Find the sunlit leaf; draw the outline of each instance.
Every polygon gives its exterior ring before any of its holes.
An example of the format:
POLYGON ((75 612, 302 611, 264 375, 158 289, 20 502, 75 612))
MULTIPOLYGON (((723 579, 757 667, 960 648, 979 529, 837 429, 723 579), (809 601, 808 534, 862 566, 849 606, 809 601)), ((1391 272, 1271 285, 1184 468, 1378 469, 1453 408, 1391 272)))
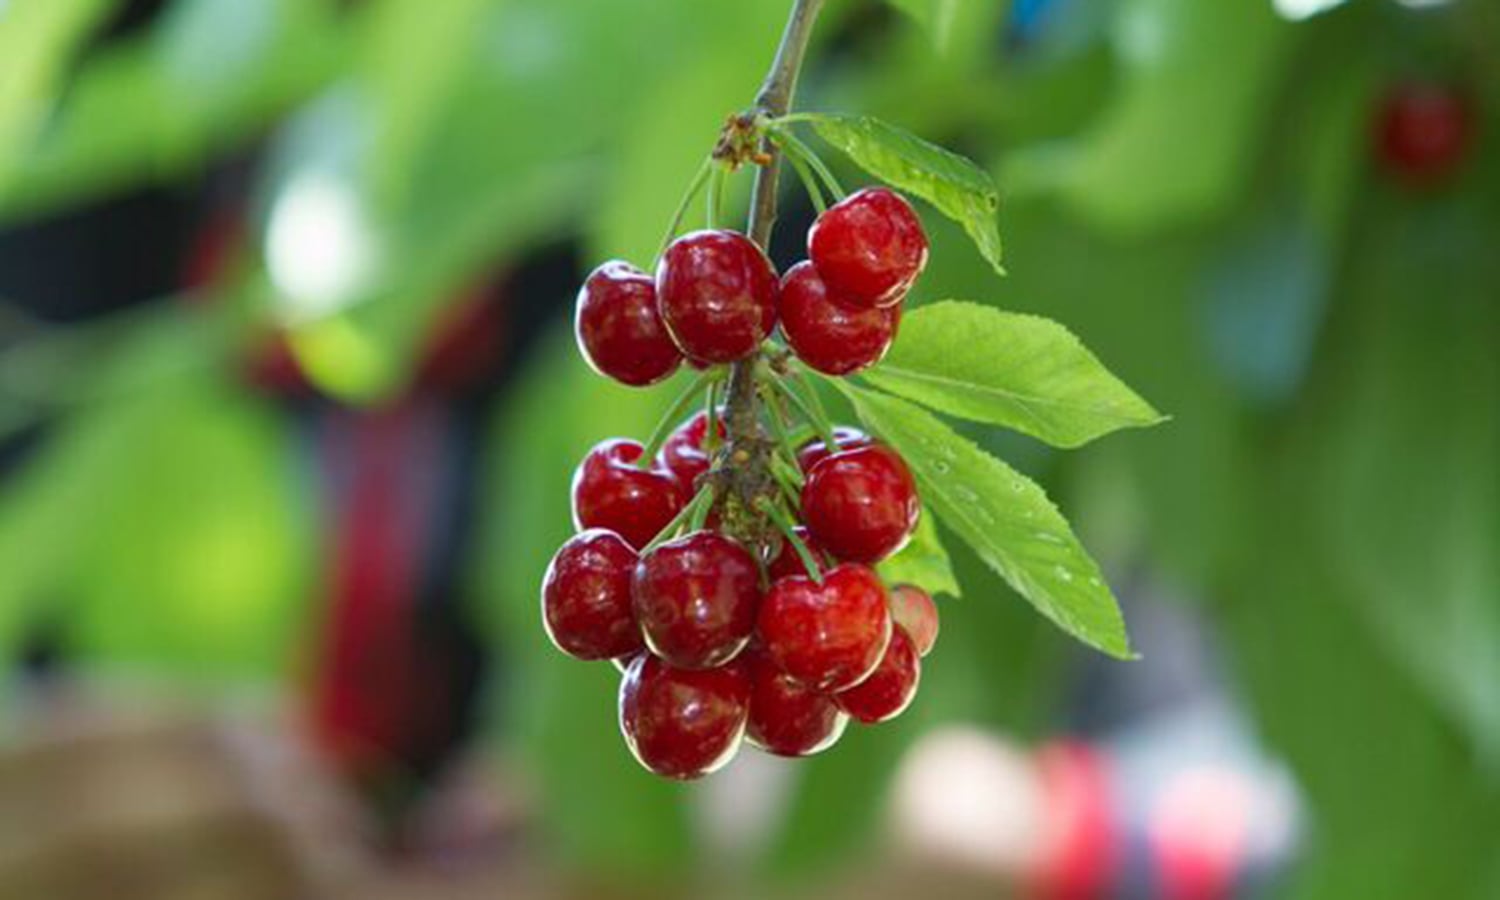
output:
POLYGON ((898 339, 882 363, 864 374, 876 386, 951 415, 1012 428, 1057 446, 1074 447, 1121 428, 1148 426, 1162 421, 1162 416, 1109 371, 1061 324, 1037 316, 1008 313, 970 302, 946 301, 919 308, 903 318, 898 339))
POLYGON ((961 436, 919 407, 902 399, 844 386, 863 423, 902 453, 916 477, 925 502, 952 531, 972 546, 981 558, 1042 613, 1069 634, 1113 656, 1129 659, 1132 655, 1120 610, 1098 567, 1074 535, 1065 519, 1037 484, 961 436))
POLYGON ((824 113, 803 113, 798 118, 810 122, 821 137, 875 177, 896 188, 922 198, 962 225, 985 259, 1003 274, 1001 242, 996 219, 1000 196, 989 174, 967 159, 894 126, 874 118, 824 113))

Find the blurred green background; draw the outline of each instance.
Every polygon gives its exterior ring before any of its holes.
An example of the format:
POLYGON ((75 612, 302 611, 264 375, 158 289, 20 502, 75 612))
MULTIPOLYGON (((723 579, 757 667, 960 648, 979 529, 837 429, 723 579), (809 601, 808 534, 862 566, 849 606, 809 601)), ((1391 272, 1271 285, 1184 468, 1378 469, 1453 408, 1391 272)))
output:
MULTIPOLYGON (((105 681, 144 679, 196 697, 301 696, 315 667, 337 537, 321 511, 307 436, 332 414, 383 416, 462 405, 474 467, 458 492, 471 510, 452 568, 453 612, 491 657, 476 706, 478 746, 511 758, 534 801, 545 859, 559 868, 647 885, 714 870, 725 854, 703 839, 691 788, 663 784, 638 769, 617 738, 611 672, 565 659, 544 640, 534 598, 545 563, 568 532, 569 474, 589 445, 612 434, 644 436, 675 391, 622 389, 590 374, 571 344, 571 296, 588 267, 614 256, 649 265, 679 196, 726 115, 748 105, 776 46, 786 3, 670 0, 170 0, 0 0, 0 626, 0 662, 16 709, 38 641, 65 670, 105 681), (179 253, 159 265, 179 274, 108 311, 89 304, 87 270, 141 269, 162 246, 133 231, 46 243, 81 214, 144 195, 173 197, 179 253), (424 342, 479 285, 505 310, 503 358, 478 391, 423 392, 424 342), (246 377, 246 358, 269 342, 285 380, 246 377)), ((1273 897, 1500 896, 1500 45, 1500 5, 1379 0, 829 0, 799 95, 799 107, 872 113, 969 155, 996 174, 1009 277, 999 280, 950 224, 927 215, 934 253, 913 302, 959 297, 1057 318, 1173 421, 1063 455, 1011 435, 982 440, 1044 482, 1118 585, 1130 620, 1136 592, 1166 594, 1210 635, 1213 661, 1264 750, 1287 765, 1307 812, 1297 855, 1273 897), (1458 98, 1464 137, 1452 163, 1423 178, 1393 159, 1381 117, 1409 85, 1433 86, 1458 98)), ((768 836, 734 864, 746 879, 801 879, 869 858, 886 781, 913 740, 941 723, 974 722, 1025 743, 1065 732, 1090 670, 1103 679, 1171 652, 1137 629, 1140 663, 1104 662, 1070 643, 951 542, 965 597, 943 604, 944 632, 917 706, 895 726, 851 734, 836 751, 799 766, 768 836)), ((776 259, 791 265, 810 211, 790 180, 776 259)))

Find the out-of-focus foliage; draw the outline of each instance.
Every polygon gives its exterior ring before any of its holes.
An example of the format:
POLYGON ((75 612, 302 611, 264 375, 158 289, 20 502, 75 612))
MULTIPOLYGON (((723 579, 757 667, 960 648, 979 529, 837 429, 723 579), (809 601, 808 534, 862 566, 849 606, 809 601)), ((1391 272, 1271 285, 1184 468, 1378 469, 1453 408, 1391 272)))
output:
MULTIPOLYGON (((992 0, 831 3, 802 86, 802 107, 872 114, 964 151, 997 177, 1008 279, 999 280, 957 226, 929 215, 934 260, 917 300, 964 297, 1061 321, 1174 422, 1056 458, 1028 440, 1013 446, 1111 568, 1148 568, 1180 586, 1222 630, 1229 666, 1269 746, 1288 760, 1311 805, 1311 839, 1297 897, 1488 897, 1500 877, 1500 499, 1499 210, 1500 31, 1483 0, 1418 12, 1386 0, 1358 0, 1300 22, 1281 19, 1270 1, 1130 0, 1010 4, 992 0), (1383 86, 1414 75, 1469 84, 1479 119, 1478 143, 1450 184, 1410 190, 1370 165, 1369 123, 1383 86)), ((365 401, 385 397, 407 377, 418 338, 454 289, 560 239, 575 240, 590 261, 618 256, 648 266, 683 187, 727 114, 749 103, 782 26, 783 4, 576 0, 174 0, 148 29, 84 53, 111 4, 76 0, 0 1, 0 222, 27 222, 134 185, 189 178, 219 154, 266 148, 246 270, 233 295, 257 299, 249 317, 291 323, 298 353, 326 391, 365 401), (345 236, 340 259, 298 256, 307 221, 345 236)), ((301 613, 318 547, 272 411, 227 378, 230 341, 183 311, 161 314, 178 328, 118 328, 108 352, 51 332, 0 360, 0 412, 8 429, 41 418, 55 425, 0 495, 0 649, 35 627, 55 628, 83 658, 234 676, 286 673, 310 626, 301 613)), ((566 501, 571 465, 598 438, 647 432, 673 392, 618 389, 589 374, 565 335, 569 294, 558 293, 554 335, 534 347, 493 417, 472 581, 480 615, 512 667, 494 727, 520 748, 558 850, 576 864, 644 876, 703 864, 686 789, 662 785, 636 769, 614 734, 612 671, 570 664, 541 640, 535 589, 548 557, 570 529, 566 501)), ((974 718, 1030 735, 1048 724, 1071 650, 1008 591, 983 592, 985 563, 949 541, 964 600, 945 604, 943 648, 928 661, 922 702, 901 727, 857 735, 798 772, 792 809, 764 850, 768 869, 803 872, 858 848, 902 743, 932 720, 974 718)))

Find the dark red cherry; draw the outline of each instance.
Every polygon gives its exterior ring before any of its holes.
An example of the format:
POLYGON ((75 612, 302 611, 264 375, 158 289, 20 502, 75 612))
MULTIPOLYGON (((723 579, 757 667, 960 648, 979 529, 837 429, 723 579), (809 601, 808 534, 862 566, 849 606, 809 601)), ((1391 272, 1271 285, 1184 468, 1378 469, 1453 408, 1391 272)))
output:
POLYGON ((742 741, 748 714, 751 684, 747 668, 738 661, 713 669, 695 670, 677 668, 649 654, 642 654, 630 663, 621 682, 619 697, 619 718, 621 731, 633 755, 645 768, 661 776, 683 780, 695 779, 719 769, 733 757, 742 741))
POLYGON ((842 736, 849 719, 828 696, 805 687, 779 670, 764 652, 753 648, 745 654, 752 683, 746 736, 752 745, 772 754, 791 757, 808 756, 829 748, 842 736))
POLYGON ((751 639, 760 600, 759 573, 753 556, 735 541, 713 531, 700 531, 662 544, 643 555, 634 572, 632 587, 635 615, 653 652, 676 667, 706 668, 721 664, 737 655, 751 639))
POLYGON ((832 293, 843 302, 868 307, 898 304, 927 263, 928 243, 916 213, 902 197, 885 188, 869 188, 858 191, 821 213, 808 234, 809 259, 832 293))
POLYGON ((898 627, 893 632, 885 654, 873 673, 858 685, 833 695, 838 706, 863 724, 874 724, 891 720, 905 711, 915 696, 920 679, 920 658, 911 640, 904 630, 898 627))
POLYGON ((867 566, 848 562, 828 570, 821 585, 808 577, 794 576, 775 581, 762 603, 758 620, 758 632, 765 651, 778 668, 801 684, 817 691, 836 691, 854 686, 870 674, 883 656, 892 628, 887 594, 877 574, 867 566))
MULTIPOLYGON (((708 416, 706 412, 700 412, 684 423, 670 435, 664 443, 660 455, 661 464, 675 475, 680 483, 692 492, 698 477, 709 469, 711 462, 709 452, 704 448, 708 432, 708 416)), ((722 444, 726 434, 722 417, 716 420, 717 440, 722 444)))
MULTIPOLYGON (((799 555, 789 541, 783 540, 778 552, 767 565, 767 575, 771 582, 794 575, 810 575, 799 555)), ((813 556, 825 568, 832 564, 828 554, 813 540, 806 527, 800 525, 794 527, 793 531, 807 546, 813 556)))
POLYGON ((644 547, 682 508, 688 499, 684 488, 670 472, 655 468, 643 470, 633 465, 644 450, 639 443, 628 439, 611 439, 594 446, 575 472, 572 485, 572 506, 574 523, 578 529, 603 528, 616 532, 634 548, 644 547))
POLYGON ((919 587, 908 584, 900 584, 890 589, 892 612, 895 623, 903 629, 911 639, 919 656, 925 657, 932 649, 939 633, 939 616, 937 607, 931 595, 919 587))
POLYGON ((782 331, 796 356, 811 368, 828 375, 846 376, 867 368, 882 359, 895 338, 901 314, 899 304, 883 307, 858 306, 836 301, 810 262, 801 262, 787 272, 781 284, 779 313, 782 331))
POLYGON ((611 260, 591 272, 578 294, 576 303, 575 334, 585 360, 598 372, 628 385, 643 386, 661 381, 676 371, 682 360, 681 353, 669 335, 659 313, 654 279, 628 263, 611 260))
POLYGON ((1468 147, 1473 131, 1472 114, 1462 95, 1450 87, 1432 83, 1407 83, 1394 87, 1384 100, 1377 122, 1377 143, 1381 160, 1387 169, 1409 182, 1426 184, 1441 180, 1455 169, 1468 147))
POLYGON ((556 553, 545 574, 542 591, 543 620, 548 635, 559 649, 580 659, 596 660, 638 653, 644 646, 634 614, 631 593, 631 581, 638 558, 637 553, 617 534, 601 529, 591 529, 571 537, 556 553))
POLYGON ((778 287, 775 271, 763 252, 751 240, 735 231, 696 231, 675 239, 663 254, 656 276, 659 309, 669 331, 682 352, 701 363, 728 363, 752 354, 774 328, 778 287))
POLYGON ((802 516, 813 538, 837 559, 873 563, 888 557, 902 548, 916 527, 921 507, 912 475, 901 457, 890 447, 878 444, 835 453, 819 462, 810 471, 802 492, 802 516))
MULTIPOLYGON (((849 450, 873 444, 873 439, 861 430, 847 426, 836 426, 832 431, 838 450, 849 450)), ((804 473, 810 472, 813 466, 830 454, 822 440, 814 439, 802 447, 798 452, 797 457, 799 466, 804 473)))

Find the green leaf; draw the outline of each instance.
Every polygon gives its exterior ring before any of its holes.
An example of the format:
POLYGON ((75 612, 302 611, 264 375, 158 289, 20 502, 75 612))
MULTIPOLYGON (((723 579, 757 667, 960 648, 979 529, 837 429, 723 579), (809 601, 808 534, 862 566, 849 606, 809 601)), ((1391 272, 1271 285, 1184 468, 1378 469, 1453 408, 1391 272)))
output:
POLYGON ((941 541, 932 515, 929 510, 924 509, 917 528, 910 541, 901 551, 877 566, 882 577, 888 584, 907 583, 914 584, 934 595, 942 593, 958 598, 961 592, 952 568, 948 553, 941 541))
POLYGON ((898 339, 885 360, 864 375, 873 385, 947 414, 985 423, 1003 425, 1060 447, 1075 447, 1120 428, 1151 426, 1165 418, 1114 376, 1064 326, 1042 317, 1004 312, 967 301, 943 301, 916 310, 904 317, 898 339))
POLYGON ((915 475, 925 501, 952 531, 972 546, 979 556, 1043 614, 1071 635, 1117 658, 1132 658, 1122 615, 1098 568, 1040 486, 959 435, 925 410, 904 400, 840 384, 863 422, 902 453, 915 475))
POLYGON ((894 187, 925 199, 946 215, 962 225, 983 256, 999 273, 1003 274, 1001 242, 996 222, 999 193, 990 175, 969 160, 892 125, 870 117, 819 113, 798 114, 796 121, 808 121, 825 141, 837 148, 867 172, 894 187))

